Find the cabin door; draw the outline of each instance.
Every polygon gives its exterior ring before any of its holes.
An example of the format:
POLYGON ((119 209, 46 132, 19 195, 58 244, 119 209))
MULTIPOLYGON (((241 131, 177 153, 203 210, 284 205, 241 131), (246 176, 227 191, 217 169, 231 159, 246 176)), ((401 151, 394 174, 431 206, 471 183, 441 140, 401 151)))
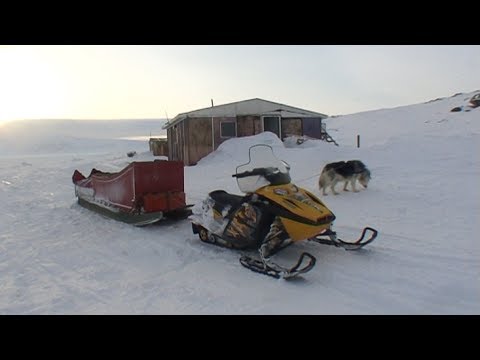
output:
POLYGON ((272 132, 278 136, 281 140, 281 117, 279 116, 264 116, 263 118, 262 116, 263 122, 263 131, 268 131, 272 132))

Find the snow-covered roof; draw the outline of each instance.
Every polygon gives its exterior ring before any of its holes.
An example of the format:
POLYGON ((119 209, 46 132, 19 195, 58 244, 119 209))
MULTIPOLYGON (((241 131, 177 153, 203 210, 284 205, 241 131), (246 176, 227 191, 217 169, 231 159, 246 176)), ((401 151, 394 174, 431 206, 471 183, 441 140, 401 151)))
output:
POLYGON ((283 117, 319 117, 324 118, 329 117, 324 114, 282 104, 257 98, 210 107, 209 107, 179 114, 162 128, 166 129, 182 121, 188 117, 223 117, 249 115, 280 115, 283 117))

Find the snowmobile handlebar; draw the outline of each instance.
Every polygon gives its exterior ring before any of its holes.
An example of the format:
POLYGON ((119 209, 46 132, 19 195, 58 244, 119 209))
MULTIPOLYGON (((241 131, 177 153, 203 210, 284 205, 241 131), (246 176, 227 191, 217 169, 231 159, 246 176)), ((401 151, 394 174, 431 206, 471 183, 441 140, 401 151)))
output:
POLYGON ((251 171, 247 171, 240 173, 231 175, 233 176, 231 177, 237 178, 241 178, 258 175, 262 176, 266 176, 273 173, 278 172, 279 172, 279 168, 273 168, 269 167, 271 168, 256 168, 251 171))

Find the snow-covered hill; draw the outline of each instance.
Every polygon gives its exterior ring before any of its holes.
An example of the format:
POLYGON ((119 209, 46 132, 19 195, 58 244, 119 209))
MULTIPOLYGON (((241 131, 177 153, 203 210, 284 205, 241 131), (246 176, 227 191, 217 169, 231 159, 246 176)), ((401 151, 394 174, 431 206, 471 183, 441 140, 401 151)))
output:
MULTIPOLYGON (((35 131, 22 131, 23 146, 16 150, 15 123, 0 125, 0 198, 0 314, 349 314, 480 314, 480 248, 478 244, 480 199, 480 108, 450 113, 453 107, 464 106, 475 92, 415 105, 329 118, 326 127, 340 146, 314 140, 287 147, 271 133, 229 140, 195 166, 185 168, 185 187, 188 203, 200 202, 210 190, 222 189, 239 194, 233 174, 237 165, 248 162, 248 147, 259 142, 272 145, 276 154, 290 164, 292 181, 321 197, 337 217, 334 228, 343 239, 354 239, 366 225, 379 229, 379 237, 363 251, 353 252, 305 242, 288 248, 276 255, 279 262, 293 261, 301 251, 308 251, 317 257, 316 268, 295 281, 277 280, 248 271, 239 264, 240 253, 202 243, 192 232, 188 220, 138 228, 104 218, 77 205, 71 177, 75 168, 86 174, 94 167, 106 171, 119 171, 131 161, 153 159, 146 141, 125 141, 125 137, 148 135, 153 129, 141 121, 129 121, 126 129, 100 135, 91 121, 92 131, 69 131, 67 121, 61 131, 54 127, 39 141, 35 131), (321 196, 317 184, 320 170, 328 161, 362 159, 372 171, 370 187, 358 193, 342 192, 337 196, 321 196), (138 157, 128 158, 126 152, 136 150, 138 157), (361 135, 361 148, 356 147, 356 135, 361 135)), ((25 130, 42 123, 24 122, 25 130)))
POLYGON ((469 107, 469 101, 474 94, 480 93, 480 90, 470 93, 461 93, 447 98, 431 100, 425 103, 388 109, 384 109, 343 116, 333 117, 326 120, 327 129, 333 138, 342 145, 349 145, 356 146, 357 135, 360 135, 361 147, 383 144, 395 138, 418 136, 437 136, 448 137, 457 135, 462 136, 468 130, 475 134, 480 134, 480 108, 473 109, 469 107), (462 107, 466 111, 458 112, 450 112, 454 107, 462 107))

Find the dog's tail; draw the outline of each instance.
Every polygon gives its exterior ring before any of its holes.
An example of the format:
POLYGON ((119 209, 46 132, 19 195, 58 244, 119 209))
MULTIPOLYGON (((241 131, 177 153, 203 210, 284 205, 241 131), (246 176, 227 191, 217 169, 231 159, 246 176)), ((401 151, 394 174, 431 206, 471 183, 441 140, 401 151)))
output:
POLYGON ((320 175, 318 184, 319 186, 319 190, 322 190, 322 188, 325 188, 327 184, 327 173, 331 170, 327 167, 329 166, 325 166, 322 171, 320 175))
POLYGON ((321 190, 329 185, 335 176, 335 168, 325 166, 322 171, 319 178, 319 190, 321 190))
POLYGON ((322 190, 325 186, 326 185, 325 180, 324 173, 322 172, 319 178, 318 187, 319 185, 319 190, 322 190))

